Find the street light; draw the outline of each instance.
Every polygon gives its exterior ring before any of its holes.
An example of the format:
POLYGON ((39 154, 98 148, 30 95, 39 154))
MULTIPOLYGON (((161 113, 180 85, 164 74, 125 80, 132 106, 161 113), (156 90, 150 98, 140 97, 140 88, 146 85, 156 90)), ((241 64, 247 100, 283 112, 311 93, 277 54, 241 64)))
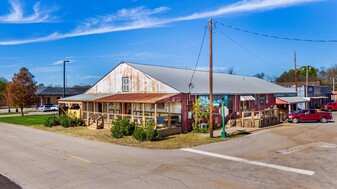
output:
POLYGON ((64 60, 63 63, 63 98, 65 98, 65 63, 68 63, 70 61, 68 60, 64 60))

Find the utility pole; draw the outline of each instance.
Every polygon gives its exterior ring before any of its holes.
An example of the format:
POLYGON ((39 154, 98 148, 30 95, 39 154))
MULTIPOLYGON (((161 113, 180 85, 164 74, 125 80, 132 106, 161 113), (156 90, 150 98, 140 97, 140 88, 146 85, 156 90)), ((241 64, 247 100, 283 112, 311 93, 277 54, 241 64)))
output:
POLYGON ((335 91, 335 78, 333 76, 333 82, 332 91, 335 91))
MULTIPOLYGON (((306 97, 308 97, 308 72, 309 66, 307 66, 306 69, 306 97)), ((309 107, 308 101, 306 104, 306 109, 310 108, 309 107)))
POLYGON ((209 108, 210 108, 209 112, 210 112, 209 126, 210 130, 210 138, 213 138, 213 64, 212 66, 213 62, 212 45, 212 28, 213 26, 212 19, 210 19, 209 22, 210 43, 210 55, 209 59, 210 61, 209 76, 210 95, 209 93, 210 106, 209 108))
POLYGON ((295 76, 294 78, 295 80, 295 88, 296 94, 298 92, 297 85, 297 75, 296 60, 296 51, 294 51, 294 70, 295 74, 294 72, 295 76))
POLYGON ((65 63, 66 63, 70 62, 68 60, 64 60, 63 63, 63 98, 65 98, 65 85, 66 87, 65 82, 66 82, 65 79, 65 63))

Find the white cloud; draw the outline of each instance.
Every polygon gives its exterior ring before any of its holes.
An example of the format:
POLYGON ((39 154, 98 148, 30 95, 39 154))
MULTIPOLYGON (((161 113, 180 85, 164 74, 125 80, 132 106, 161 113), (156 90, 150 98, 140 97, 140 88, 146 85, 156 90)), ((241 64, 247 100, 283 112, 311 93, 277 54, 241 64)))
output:
POLYGON ((54 65, 64 64, 62 63, 66 60, 67 60, 70 61, 65 63, 67 64, 72 63, 77 61, 73 60, 72 60, 65 58, 67 59, 58 60, 52 63, 54 65))
POLYGON ((9 12, 10 10, 10 13, 6 15, 0 16, 0 23, 9 23, 18 24, 35 23, 50 22, 55 19, 55 18, 50 15, 50 13, 54 12, 56 8, 41 9, 41 6, 39 2, 36 2, 33 7, 33 13, 29 15, 24 15, 24 12, 21 3, 17 0, 9 0, 10 7, 9 12))
POLYGON ((89 19, 84 22, 72 31, 68 33, 58 33, 56 32, 50 35, 43 37, 31 39, 0 41, 0 45, 14 45, 32 43, 56 40, 73 37, 90 35, 108 33, 122 31, 157 27, 161 27, 174 22, 208 18, 213 17, 236 13, 260 11, 286 7, 313 2, 322 1, 320 0, 243 0, 239 2, 221 7, 215 10, 211 11, 196 13, 190 15, 173 18, 155 18, 152 16, 169 10, 169 7, 161 7, 154 9, 147 9, 144 7, 139 7, 131 9, 121 9, 116 14, 101 16, 89 19))
POLYGON ((87 79, 98 79, 102 77, 100 76, 91 76, 90 75, 81 77, 79 78, 84 80, 87 79))

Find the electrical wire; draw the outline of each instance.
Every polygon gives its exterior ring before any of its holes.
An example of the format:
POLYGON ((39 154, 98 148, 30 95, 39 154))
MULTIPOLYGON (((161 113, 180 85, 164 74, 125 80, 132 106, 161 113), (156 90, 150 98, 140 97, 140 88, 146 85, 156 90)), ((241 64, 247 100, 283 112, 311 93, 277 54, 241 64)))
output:
POLYGON ((215 22, 215 24, 219 24, 229 28, 232 29, 254 35, 270 38, 285 40, 292 41, 306 42, 323 43, 337 43, 337 40, 333 39, 329 40, 311 39, 307 39, 295 38, 285 37, 260 33, 248 30, 236 27, 226 24, 219 22, 215 22))
POLYGON ((191 79, 189 85, 189 91, 192 85, 192 83, 195 73, 195 72, 197 68, 200 57, 203 47, 205 39, 207 28, 207 26, 205 26, 205 27, 202 40, 198 55, 195 66, 193 72, 192 77, 191 75, 191 79))
POLYGON ((266 61, 254 53, 250 50, 239 43, 226 34, 226 33, 219 28, 216 29, 218 30, 226 37, 238 46, 250 54, 257 59, 266 64, 270 65, 274 68, 277 67, 281 69, 284 69, 282 68, 277 66, 266 61))

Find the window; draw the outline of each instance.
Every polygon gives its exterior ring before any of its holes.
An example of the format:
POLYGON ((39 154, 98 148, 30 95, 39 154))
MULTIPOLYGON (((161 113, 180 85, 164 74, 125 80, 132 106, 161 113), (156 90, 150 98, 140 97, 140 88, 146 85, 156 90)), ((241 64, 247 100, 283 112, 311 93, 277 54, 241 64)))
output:
POLYGON ((122 92, 129 92, 129 77, 122 77, 122 92))
POLYGON ((260 97, 259 100, 260 104, 264 104, 265 100, 265 97, 260 97))

